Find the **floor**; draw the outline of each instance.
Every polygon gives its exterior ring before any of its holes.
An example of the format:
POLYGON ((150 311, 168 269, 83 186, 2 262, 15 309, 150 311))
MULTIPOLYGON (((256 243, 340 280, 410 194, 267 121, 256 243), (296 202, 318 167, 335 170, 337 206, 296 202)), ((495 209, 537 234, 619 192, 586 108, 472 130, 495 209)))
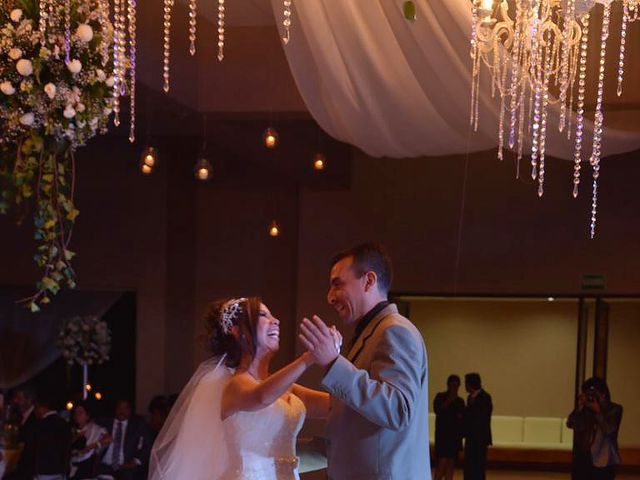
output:
MULTIPOLYGON (((523 471, 491 470, 487 472, 487 480, 570 480, 569 474, 565 473, 530 471, 523 471)), ((303 474, 301 477, 302 480, 322 480, 327 479, 323 472, 313 472, 315 473, 303 474)), ((640 480, 640 474, 618 474, 615 480, 640 480)), ((454 476, 454 480, 463 480, 463 475, 461 470, 457 470, 454 476)))

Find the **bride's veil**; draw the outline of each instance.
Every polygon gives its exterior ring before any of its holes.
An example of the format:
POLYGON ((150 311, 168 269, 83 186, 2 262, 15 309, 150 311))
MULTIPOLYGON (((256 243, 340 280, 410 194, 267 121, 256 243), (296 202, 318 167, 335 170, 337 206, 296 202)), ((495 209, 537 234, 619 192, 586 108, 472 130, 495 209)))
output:
POLYGON ((224 387, 231 375, 231 370, 224 365, 225 355, 221 358, 212 358, 202 363, 180 394, 156 440, 151 450, 149 480, 208 480, 220 478, 229 466, 221 417, 221 398, 224 387))

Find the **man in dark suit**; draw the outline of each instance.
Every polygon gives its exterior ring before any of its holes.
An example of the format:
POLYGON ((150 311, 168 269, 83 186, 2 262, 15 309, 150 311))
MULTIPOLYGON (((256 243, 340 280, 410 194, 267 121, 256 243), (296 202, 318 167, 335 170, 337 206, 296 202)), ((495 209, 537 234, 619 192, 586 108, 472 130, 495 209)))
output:
POLYGON ((145 423, 141 417, 132 414, 132 406, 128 400, 119 400, 116 405, 114 417, 103 423, 108 432, 108 436, 103 440, 103 444, 109 444, 101 460, 98 470, 98 474, 110 475, 117 480, 128 480, 143 479, 150 451, 150 436, 145 423))
POLYGON ((465 441, 464 458, 464 480, 485 480, 487 450, 488 446, 492 444, 491 426, 490 425, 493 406, 491 396, 482 389, 480 375, 476 373, 467 373, 465 377, 465 389, 469 393, 463 419, 465 441))
MULTIPOLYGON (((30 442, 33 438, 33 431, 36 423, 35 402, 36 396, 33 390, 28 387, 24 386, 14 390, 11 402, 12 412, 11 422, 17 424, 19 428, 18 442, 22 445, 22 449, 25 451, 28 438, 30 442)), ((31 480, 33 476, 32 473, 32 466, 28 464, 29 459, 26 459, 22 454, 14 471, 4 477, 8 480, 31 480)))
POLYGON ((68 423, 59 416, 53 407, 54 402, 40 397, 36 403, 35 410, 36 419, 32 429, 26 433, 25 444, 21 458, 21 462, 27 471, 25 478, 31 479, 36 478, 41 478, 49 480, 63 480, 68 473, 71 443, 71 429, 68 423))

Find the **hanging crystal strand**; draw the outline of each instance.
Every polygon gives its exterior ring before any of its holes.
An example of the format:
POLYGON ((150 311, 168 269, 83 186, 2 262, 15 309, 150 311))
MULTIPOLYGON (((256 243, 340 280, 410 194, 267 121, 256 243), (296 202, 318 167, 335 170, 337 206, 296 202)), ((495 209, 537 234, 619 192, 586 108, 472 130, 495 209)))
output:
POLYGON ((163 35, 163 89, 165 92, 169 92, 170 86, 170 44, 171 22, 171 11, 174 3, 173 0, 164 0, 164 12, 163 35))
MULTIPOLYGON (((519 178, 520 172, 520 163, 523 157, 524 145, 524 127, 525 123, 526 91, 526 83, 523 83, 521 90, 520 98, 519 103, 520 103, 518 125, 518 132, 517 173, 517 178, 519 178)), ((523 62, 521 77, 524 80, 526 77, 526 64, 527 63, 523 62)))
POLYGON ((471 85, 470 126, 474 124, 475 108, 475 99, 477 94, 476 85, 476 80, 477 70, 476 66, 479 55, 477 36, 478 15, 480 0, 473 0, 472 9, 472 23, 471 42, 470 40, 471 48, 470 53, 472 60, 472 70, 471 74, 472 78, 471 85))
POLYGON ((504 130, 505 104, 505 98, 507 95, 507 89, 508 55, 505 51, 502 63, 501 78, 501 84, 499 88, 500 92, 500 105, 499 128, 498 160, 502 161, 504 157, 503 153, 504 145, 504 130))
POLYGON ((190 42, 189 53, 193 56, 196 52, 196 48, 195 44, 196 40, 197 14, 197 0, 189 0, 189 38, 190 42))
POLYGON ((618 74, 617 96, 621 96, 622 92, 622 87, 624 71, 624 63, 625 47, 627 26, 629 18, 629 9, 627 0, 623 1, 623 15, 621 29, 620 51, 619 55, 618 74))
POLYGON ((544 66, 543 97, 540 131, 539 164, 538 182, 539 180, 538 193, 539 198, 543 195, 544 191, 545 165, 547 117, 549 99, 549 85, 551 73, 551 40, 551 32, 546 30, 546 38, 547 42, 545 55, 544 66))
POLYGON ((579 71, 578 76, 578 92, 576 116, 576 126, 574 156, 573 193, 574 198, 577 197, 580 181, 581 159, 581 155, 584 126, 584 109, 586 85, 586 74, 587 54, 590 14, 587 12, 582 19, 583 26, 580 47, 579 71))
POLYGON ((46 30, 48 15, 48 7, 47 0, 39 0, 38 6, 39 14, 39 31, 42 39, 43 45, 46 41, 46 30))
POLYGON ((570 85, 569 90, 570 94, 568 112, 569 110, 568 119, 568 125, 566 133, 567 139, 568 140, 572 139, 571 138, 573 123, 574 88, 576 77, 577 66, 579 53, 579 46, 578 48, 574 48, 571 56, 570 79, 570 85))
POLYGON ((137 48, 136 33, 136 14, 137 4, 136 0, 128 0, 128 11, 129 43, 129 63, 130 85, 130 125, 129 140, 132 144, 135 140, 136 90, 136 53, 137 48))
POLYGON ((520 79, 518 76, 519 69, 520 53, 522 45, 522 23, 523 11, 522 0, 517 0, 516 5, 516 26, 514 36, 514 43, 512 48, 511 69, 510 102, 509 111, 510 109, 510 123, 508 144, 510 149, 514 149, 516 132, 517 110, 517 105, 518 87, 520 79))
POLYGON ((48 25, 51 27, 59 27, 59 13, 56 8, 56 0, 47 0, 48 4, 48 25))
POLYGON ((98 4, 99 14, 99 22, 101 31, 99 49, 102 60, 102 66, 105 67, 108 61, 109 53, 109 43, 107 32, 107 26, 109 22, 109 4, 108 0, 99 0, 98 4))
POLYGON ((65 62, 68 63, 70 62, 71 38, 70 28, 71 16, 71 9, 70 0, 65 0, 64 5, 64 26, 65 30, 64 34, 65 48, 65 62))
POLYGON ((534 16, 531 34, 532 38, 531 57, 531 70, 530 74, 533 82, 534 97, 533 114, 533 123, 532 121, 533 134, 531 152, 531 162, 532 170, 531 175, 534 180, 537 176, 537 162, 539 149, 540 133, 541 108, 542 94, 542 67, 540 59, 541 53, 540 40, 539 33, 542 26, 540 16, 541 4, 541 0, 536 0, 533 13, 534 16))
POLYGON ((573 27, 573 18, 575 14, 575 0, 567 0, 567 4, 565 8, 565 12, 562 35, 562 47, 560 71, 560 93, 559 97, 560 105, 560 110, 559 131, 562 132, 566 125, 567 103, 566 105, 567 91, 569 87, 569 69, 571 32, 573 27))
POLYGON ((217 57, 219 61, 222 61, 224 57, 224 51, 225 29, 225 11, 224 0, 218 0, 218 53, 217 57))
POLYGON ((113 97, 114 125, 119 127, 120 123, 119 113, 120 115, 120 85, 123 80, 120 75, 121 71, 120 63, 121 59, 120 50, 120 31, 121 27, 120 22, 120 8, 121 10, 120 0, 114 0, 114 33, 113 56, 113 70, 114 74, 113 97))
POLYGON ((290 39, 291 14, 291 9, 292 1, 290 0, 283 0, 284 10, 284 17, 283 24, 285 33, 283 39, 284 44, 286 45, 289 43, 290 39))
POLYGON ((606 44, 609 34, 610 17, 611 5, 607 3, 604 7, 602 30, 601 36, 600 61, 596 106, 594 118, 594 128, 592 154, 590 160, 593 170, 592 216, 591 217, 591 239, 595 236, 596 217, 597 209, 597 184, 599 176, 601 151, 601 143, 604 117, 602 107, 604 88, 604 75, 606 51, 606 44))

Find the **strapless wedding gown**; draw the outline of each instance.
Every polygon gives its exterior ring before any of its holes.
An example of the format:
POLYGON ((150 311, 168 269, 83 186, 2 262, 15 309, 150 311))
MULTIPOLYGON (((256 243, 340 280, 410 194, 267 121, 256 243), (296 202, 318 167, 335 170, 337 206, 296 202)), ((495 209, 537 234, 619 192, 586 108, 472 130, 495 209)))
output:
POLYGON ((230 462, 230 466, 223 476, 223 480, 299 480, 298 469, 298 459, 296 455, 296 438, 303 424, 306 412, 303 402, 292 393, 280 398, 269 406, 261 410, 250 412, 238 412, 223 421, 223 425, 230 462))

